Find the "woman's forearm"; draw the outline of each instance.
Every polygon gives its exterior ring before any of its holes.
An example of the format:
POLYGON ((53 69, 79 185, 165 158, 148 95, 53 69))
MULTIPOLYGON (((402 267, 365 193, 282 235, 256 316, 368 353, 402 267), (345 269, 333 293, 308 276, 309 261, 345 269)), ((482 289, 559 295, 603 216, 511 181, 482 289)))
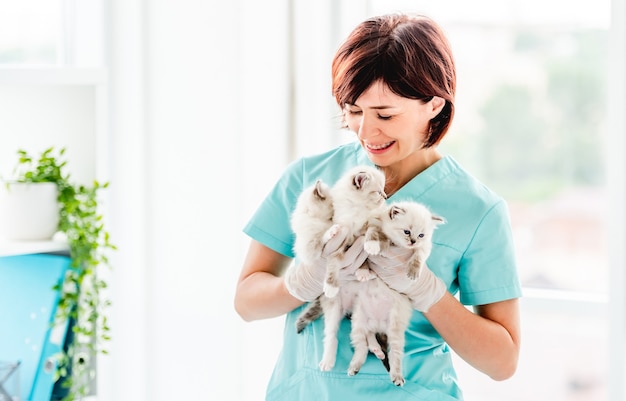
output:
POLYGON ((517 367, 520 345, 518 300, 505 301, 478 307, 476 314, 469 310, 448 292, 440 301, 431 307, 425 316, 455 352, 469 364, 496 380, 504 380, 510 378, 514 373, 517 367))
POLYGON ((235 308, 238 314, 246 321, 250 321, 276 317, 289 312, 303 303, 290 295, 285 286, 283 278, 279 277, 267 272, 254 272, 238 283, 235 299, 235 308))
POLYGON ((268 248, 256 241, 252 240, 241 271, 236 290, 234 302, 235 310, 246 321, 250 321, 280 316, 292 310, 303 303, 290 295, 284 284, 283 274, 291 263, 291 259, 268 248))

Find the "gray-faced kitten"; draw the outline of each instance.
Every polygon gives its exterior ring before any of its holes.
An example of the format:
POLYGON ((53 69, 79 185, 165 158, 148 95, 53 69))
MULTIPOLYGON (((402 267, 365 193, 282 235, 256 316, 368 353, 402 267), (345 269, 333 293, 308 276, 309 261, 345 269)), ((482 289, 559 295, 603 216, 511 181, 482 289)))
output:
POLYGON ((416 279, 419 275, 420 269, 430 254, 432 247, 432 235, 436 227, 444 221, 441 217, 432 214, 428 208, 421 203, 406 201, 391 203, 386 209, 377 211, 369 221, 365 236, 364 250, 369 254, 376 255, 388 249, 392 244, 413 250, 413 254, 407 264, 407 276, 411 279, 416 279))
MULTIPOLYGON (((404 353, 405 335, 413 310, 409 298, 389 288, 378 276, 356 284, 350 283, 345 285, 349 291, 351 286, 358 286, 358 296, 353 306, 352 317, 351 340, 355 352, 349 366, 348 375, 355 375, 361 368, 367 356, 368 350, 372 352, 380 359, 388 358, 386 365, 394 385, 402 386, 405 381, 402 371, 402 360, 404 353), (388 350, 381 349, 375 335, 385 334, 388 344, 388 350)), ((411 249, 413 253, 407 265, 407 274, 412 280, 417 277, 422 266, 429 256, 432 248, 432 234, 437 225, 443 222, 442 218, 434 215, 423 205, 413 202, 400 202, 389 205, 383 213, 376 213, 368 227, 364 249, 371 254, 377 254, 387 249, 393 244, 400 247, 411 249)))

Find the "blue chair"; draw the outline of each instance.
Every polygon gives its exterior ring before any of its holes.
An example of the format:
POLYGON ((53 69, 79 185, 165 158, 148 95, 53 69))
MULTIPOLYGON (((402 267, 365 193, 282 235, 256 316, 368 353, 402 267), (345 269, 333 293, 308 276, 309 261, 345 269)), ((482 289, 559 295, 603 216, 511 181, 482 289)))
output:
MULTIPOLYGON (((68 328, 67 323, 55 326, 52 325, 57 308, 59 293, 52 288, 61 283, 71 262, 68 256, 48 254, 25 255, 0 257, 0 360, 15 366, 13 374, 19 377, 19 401, 50 401, 54 384, 54 377, 57 365, 54 356, 63 349, 68 328)), ((8 392, 0 382, 1 391, 8 392)))

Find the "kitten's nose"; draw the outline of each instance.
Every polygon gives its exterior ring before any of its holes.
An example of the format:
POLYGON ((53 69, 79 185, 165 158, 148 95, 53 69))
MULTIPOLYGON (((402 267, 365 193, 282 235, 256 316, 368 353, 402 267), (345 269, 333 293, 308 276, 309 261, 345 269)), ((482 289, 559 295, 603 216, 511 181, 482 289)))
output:
POLYGON ((413 246, 416 242, 416 240, 412 238, 411 239, 410 241, 413 246))

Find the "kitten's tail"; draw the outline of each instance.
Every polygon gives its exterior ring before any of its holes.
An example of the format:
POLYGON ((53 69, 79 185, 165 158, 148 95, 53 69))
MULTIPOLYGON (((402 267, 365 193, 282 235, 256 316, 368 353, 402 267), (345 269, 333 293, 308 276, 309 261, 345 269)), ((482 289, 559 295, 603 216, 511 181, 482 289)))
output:
POLYGON ((381 348, 383 353, 384 353, 384 359, 381 360, 384 366, 389 373, 390 369, 388 353, 388 338, 386 334, 384 333, 376 333, 375 336, 377 341, 381 348))
POLYGON ((296 322, 296 329, 298 334, 302 332, 307 325, 322 316, 323 311, 319 297, 313 301, 311 301, 299 316, 296 322))

